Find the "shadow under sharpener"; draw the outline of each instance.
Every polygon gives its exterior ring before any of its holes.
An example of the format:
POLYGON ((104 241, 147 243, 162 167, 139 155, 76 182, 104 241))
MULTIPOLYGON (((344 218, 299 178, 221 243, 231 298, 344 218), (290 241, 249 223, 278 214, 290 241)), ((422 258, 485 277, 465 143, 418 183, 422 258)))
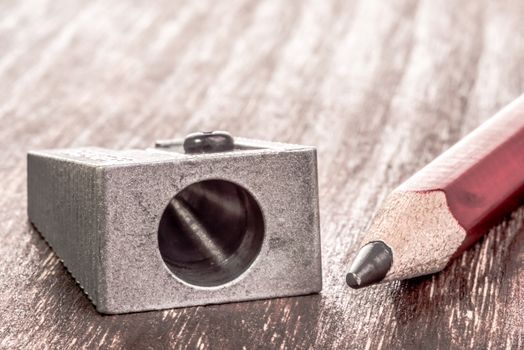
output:
POLYGON ((192 155, 183 153, 182 140, 158 142, 157 148, 144 150, 113 150, 93 148, 35 151, 28 154, 28 212, 30 220, 56 253, 99 312, 111 314, 307 294, 318 292, 322 289, 316 149, 309 147, 236 138, 234 151, 192 155))

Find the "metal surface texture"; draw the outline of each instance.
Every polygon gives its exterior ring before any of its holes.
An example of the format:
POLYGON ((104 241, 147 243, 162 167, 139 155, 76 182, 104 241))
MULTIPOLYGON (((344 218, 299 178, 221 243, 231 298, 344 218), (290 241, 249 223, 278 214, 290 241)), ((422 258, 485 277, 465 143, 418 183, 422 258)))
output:
POLYGON ((310 147, 235 138, 234 150, 226 152, 199 154, 184 154, 183 140, 158 141, 155 149, 139 150, 113 150, 94 148, 34 151, 28 153, 28 210, 29 218, 100 312, 112 314, 315 293, 322 289, 316 149, 310 147))

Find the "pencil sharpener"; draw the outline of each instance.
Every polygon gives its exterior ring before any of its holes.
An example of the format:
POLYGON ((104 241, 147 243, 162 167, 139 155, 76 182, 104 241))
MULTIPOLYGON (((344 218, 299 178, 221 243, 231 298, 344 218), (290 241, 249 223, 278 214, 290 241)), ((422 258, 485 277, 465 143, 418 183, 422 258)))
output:
POLYGON ((311 147, 236 138, 222 150, 220 146, 222 134, 208 133, 177 140, 158 141, 155 148, 143 150, 114 150, 98 148, 86 148, 33 151, 28 153, 28 211, 29 219, 55 252, 100 313, 112 314, 317 293, 322 289, 316 149, 311 147))

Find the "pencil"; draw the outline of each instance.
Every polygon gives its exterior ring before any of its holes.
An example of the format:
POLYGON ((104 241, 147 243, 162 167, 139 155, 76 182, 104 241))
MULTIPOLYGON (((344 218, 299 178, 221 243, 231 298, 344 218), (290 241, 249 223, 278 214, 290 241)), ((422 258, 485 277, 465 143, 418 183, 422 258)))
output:
POLYGON ((422 169, 390 193, 372 221, 361 248, 357 254, 346 276, 346 282, 350 287, 359 288, 384 281, 399 280, 440 272, 454 258, 458 256, 506 215, 523 203, 524 191, 524 95, 522 95, 422 169))

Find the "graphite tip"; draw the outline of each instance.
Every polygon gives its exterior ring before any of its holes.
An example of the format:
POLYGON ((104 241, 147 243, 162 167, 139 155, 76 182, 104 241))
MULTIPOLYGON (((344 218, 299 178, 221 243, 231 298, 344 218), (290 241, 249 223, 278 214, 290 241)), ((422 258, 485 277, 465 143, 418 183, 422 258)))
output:
POLYGON ((379 241, 373 241, 362 247, 358 253, 346 276, 346 283, 352 288, 356 289, 368 286, 380 282, 385 277, 392 265, 393 257, 390 247, 383 242, 379 241))

